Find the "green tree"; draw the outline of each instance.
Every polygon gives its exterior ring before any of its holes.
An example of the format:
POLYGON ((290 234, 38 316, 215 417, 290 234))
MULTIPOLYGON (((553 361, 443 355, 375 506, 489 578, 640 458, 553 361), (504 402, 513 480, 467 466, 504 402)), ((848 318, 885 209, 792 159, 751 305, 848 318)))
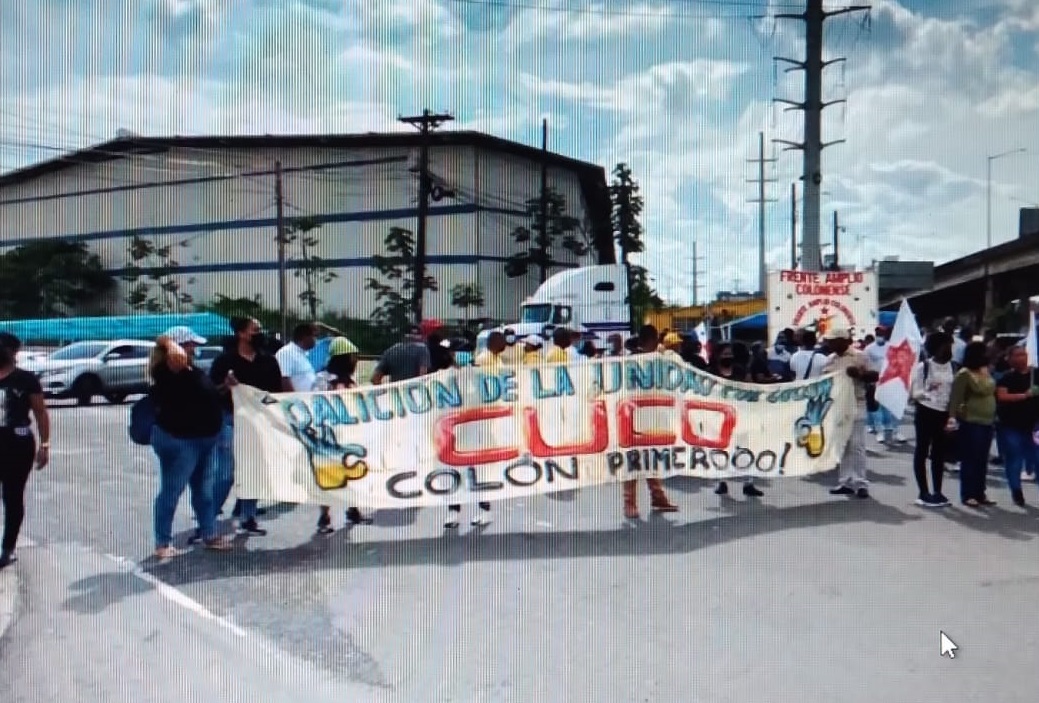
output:
POLYGON ((470 308, 481 308, 485 303, 485 299, 482 287, 477 283, 461 283, 454 286, 451 290, 451 301, 452 305, 463 310, 465 323, 465 327, 468 328, 470 319, 469 312, 470 308))
MULTIPOLYGON (((372 316, 373 321, 399 337, 416 318, 418 312, 414 307, 413 294, 416 287, 414 272, 416 245, 414 234, 409 230, 398 227, 392 227, 384 240, 384 247, 390 256, 375 255, 372 263, 384 280, 368 277, 365 288, 372 291, 378 304, 372 316)), ((432 276, 426 275, 423 282, 423 290, 438 291, 438 284, 432 276)))
POLYGON ((512 231, 511 237, 518 244, 530 245, 527 250, 513 255, 505 262, 505 272, 508 277, 524 276, 533 268, 538 271, 540 282, 545 282, 550 269, 562 265, 552 257, 556 248, 567 250, 577 256, 586 256, 590 249, 583 239, 578 219, 568 214, 566 196, 549 187, 545 193, 545 215, 543 219, 541 197, 528 199, 525 204, 525 215, 530 218, 530 226, 519 226, 512 231))
MULTIPOLYGON (((154 240, 134 233, 127 247, 128 264, 122 278, 129 286, 124 300, 132 310, 151 313, 178 312, 194 303, 193 297, 182 289, 181 278, 179 274, 180 264, 174 255, 174 244, 158 245, 154 240)), ((188 241, 178 243, 178 247, 188 247, 188 241)), ((196 280, 189 277, 186 282, 190 285, 196 280)))
POLYGON ((642 238, 644 231, 640 221, 644 204, 639 185, 628 165, 620 162, 613 170, 613 180, 610 186, 612 213, 611 217, 614 236, 620 250, 622 263, 628 266, 629 282, 629 303, 633 317, 632 324, 637 327, 651 310, 660 310, 664 305, 664 301, 651 286, 646 268, 630 262, 631 255, 643 252, 645 247, 642 238))
POLYGON ((295 260, 294 275, 297 279, 303 279, 304 289, 299 295, 300 302, 306 305, 311 319, 318 320, 318 309, 324 301, 318 296, 317 289, 318 284, 329 284, 339 276, 330 266, 325 259, 313 253, 313 250, 321 241, 312 233, 321 227, 322 223, 315 217, 301 217, 288 222, 282 235, 287 248, 298 243, 300 254, 295 260))
POLYGON ((102 294, 112 289, 116 282, 105 270, 98 256, 89 251, 86 244, 56 239, 45 239, 16 247, 0 256, 0 315, 7 318, 30 318, 64 316, 80 305, 94 301, 102 294))

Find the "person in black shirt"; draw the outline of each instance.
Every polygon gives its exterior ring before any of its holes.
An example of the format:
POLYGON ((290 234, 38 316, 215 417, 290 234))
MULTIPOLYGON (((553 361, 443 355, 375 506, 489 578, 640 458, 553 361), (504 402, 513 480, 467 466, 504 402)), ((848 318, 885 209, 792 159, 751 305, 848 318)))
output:
MULTIPOLYGON (((280 367, 275 357, 265 352, 265 339, 258 321, 251 318, 235 318, 230 321, 234 338, 232 344, 214 360, 210 370, 210 378, 221 394, 223 401, 223 424, 219 443, 213 455, 214 467, 214 510, 216 515, 221 515, 234 482, 234 447, 233 406, 231 387, 239 383, 270 393, 281 393, 282 383, 280 367)), ((246 534, 262 536, 267 532, 257 524, 258 500, 236 500, 231 517, 240 519, 239 530, 246 534)))
POLYGON ((4 514, 4 530, 0 550, 0 569, 16 562, 15 550, 25 512, 24 493, 35 461, 36 469, 43 469, 49 462, 49 447, 50 423, 42 388, 35 375, 16 366, 16 358, 21 346, 20 340, 12 334, 0 332, 0 485, 4 514), (40 440, 37 448, 29 415, 34 419, 40 440))
POLYGON ((431 363, 430 371, 435 372, 449 369, 457 366, 450 344, 444 345, 445 338, 440 331, 434 331, 429 334, 426 341, 431 363))
POLYGON ((178 503, 186 488, 190 485, 192 507, 199 526, 199 537, 208 549, 223 551, 232 548, 230 541, 216 535, 216 514, 213 508, 213 475, 212 456, 217 447, 224 421, 222 399, 207 374, 192 364, 196 347, 207 342, 187 327, 180 326, 172 328, 159 338, 149 363, 149 373, 154 384, 150 390, 157 412, 151 445, 160 462, 160 487, 154 507, 155 556, 163 560, 178 556, 183 553, 172 545, 172 526, 178 503))
POLYGON ((1025 506, 1021 480, 1022 469, 1034 466, 1037 449, 1033 437, 1039 418, 1039 385, 1035 376, 1035 370, 1029 367, 1027 349, 1021 345, 1010 349, 1007 355, 1009 368, 997 382, 996 393, 998 420, 998 443, 1002 449, 1004 469, 1013 500, 1019 506, 1025 506))
MULTIPOLYGON (((741 344, 741 348, 729 342, 723 342, 715 345, 708 369, 709 373, 725 380, 740 382, 748 382, 748 372, 738 357, 743 356, 749 360, 750 353, 741 344)), ((742 490, 744 495, 748 497, 760 497, 764 494, 753 482, 753 477, 748 476, 744 481, 742 490)), ((727 481, 720 481, 715 491, 716 495, 728 495, 729 489, 727 481)))

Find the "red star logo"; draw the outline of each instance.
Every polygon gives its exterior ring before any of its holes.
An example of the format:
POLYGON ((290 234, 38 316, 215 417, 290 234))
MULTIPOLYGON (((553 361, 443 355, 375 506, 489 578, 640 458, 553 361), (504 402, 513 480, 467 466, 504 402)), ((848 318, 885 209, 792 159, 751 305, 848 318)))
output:
POLYGON ((896 379, 902 381, 908 392, 913 368, 916 362, 916 355, 905 339, 899 345, 889 345, 886 351, 886 366, 878 381, 878 386, 889 380, 896 379))
POLYGON ((820 311, 821 314, 825 316, 826 315, 827 315, 829 311, 827 307, 822 307, 820 311))

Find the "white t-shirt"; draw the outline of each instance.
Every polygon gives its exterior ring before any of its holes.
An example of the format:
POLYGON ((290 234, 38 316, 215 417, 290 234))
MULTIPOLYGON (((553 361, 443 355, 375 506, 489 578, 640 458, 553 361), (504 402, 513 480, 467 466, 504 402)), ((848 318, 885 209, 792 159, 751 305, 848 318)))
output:
POLYGON ((290 379, 294 392, 313 392, 317 377, 314 368, 304 351, 296 343, 290 343, 279 349, 275 356, 280 368, 282 377, 290 379))
POLYGON ((965 350, 967 343, 961 338, 958 336, 953 339, 952 354, 952 360, 959 365, 962 365, 965 350))
POLYGON ((955 376, 955 372, 951 363, 942 364, 932 360, 926 360, 917 365, 914 372, 911 397, 922 406, 942 412, 948 412, 951 391, 955 376), (927 378, 924 380, 924 371, 927 366, 927 378))
POLYGON ((803 380, 813 378, 817 378, 824 375, 827 362, 827 356, 820 352, 815 350, 806 350, 802 349, 797 351, 790 357, 789 364, 795 380, 803 380))
POLYGON ((864 352, 869 361, 870 367, 872 371, 879 373, 883 372, 886 361, 887 346, 890 342, 886 341, 882 344, 875 341, 865 348, 864 352))

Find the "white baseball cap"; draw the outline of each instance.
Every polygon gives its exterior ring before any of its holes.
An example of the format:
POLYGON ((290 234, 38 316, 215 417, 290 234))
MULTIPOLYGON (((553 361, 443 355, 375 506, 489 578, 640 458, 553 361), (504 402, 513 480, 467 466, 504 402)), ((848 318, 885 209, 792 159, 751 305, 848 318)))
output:
POLYGON ((164 335, 177 344, 188 344, 205 345, 207 342, 206 338, 202 337, 196 333, 188 326, 176 326, 167 330, 164 335))
POLYGON ((543 340, 540 336, 532 334, 525 337, 521 340, 524 344, 536 347, 540 347, 543 346, 543 340))

